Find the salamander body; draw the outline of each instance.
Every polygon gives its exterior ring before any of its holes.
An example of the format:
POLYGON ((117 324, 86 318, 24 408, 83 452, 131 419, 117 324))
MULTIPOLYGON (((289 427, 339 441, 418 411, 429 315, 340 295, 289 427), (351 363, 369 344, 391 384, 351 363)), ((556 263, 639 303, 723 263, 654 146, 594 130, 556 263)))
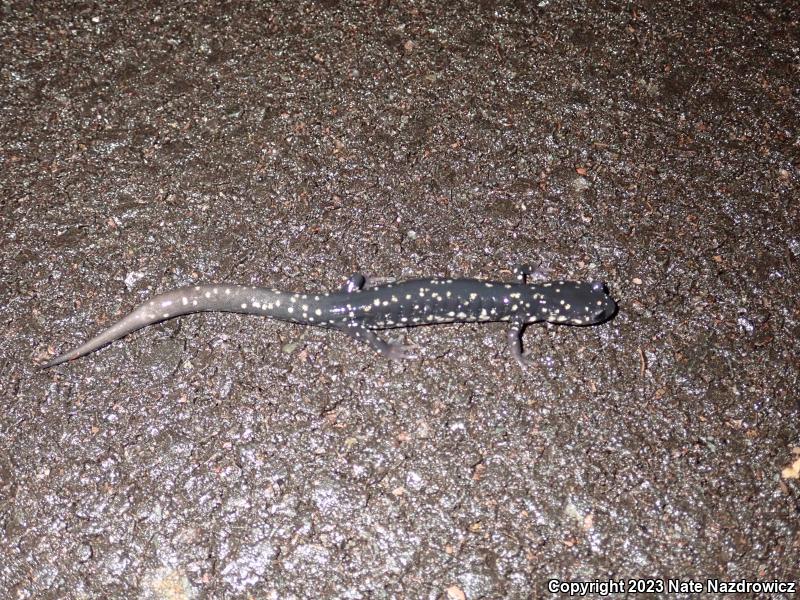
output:
POLYGON ((368 287, 364 276, 355 273, 340 291, 332 293, 294 293, 275 289, 227 284, 201 285, 176 289, 156 296, 139 306, 119 321, 82 345, 50 360, 41 367, 48 368, 86 355, 138 329, 177 316, 206 311, 232 312, 264 316, 289 322, 340 330, 368 344, 387 357, 393 359, 414 358, 409 347, 394 341, 385 341, 376 334, 377 330, 433 324, 506 321, 510 323, 508 339, 511 352, 518 362, 525 364, 521 340, 522 331, 527 324, 537 322, 576 325, 594 325, 609 319, 616 312, 616 305, 603 282, 550 281, 527 283, 526 276, 532 272, 523 266, 516 269, 518 283, 509 283, 464 279, 417 279, 368 287))

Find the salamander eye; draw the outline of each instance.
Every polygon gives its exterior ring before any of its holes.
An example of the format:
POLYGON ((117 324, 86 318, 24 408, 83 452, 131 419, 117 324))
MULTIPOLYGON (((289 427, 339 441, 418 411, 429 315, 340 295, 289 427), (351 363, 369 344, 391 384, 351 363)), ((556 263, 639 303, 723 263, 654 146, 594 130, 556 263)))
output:
POLYGON ((593 292, 602 292, 607 294, 609 292, 608 291, 604 282, 600 281, 595 281, 591 283, 591 288, 593 292))

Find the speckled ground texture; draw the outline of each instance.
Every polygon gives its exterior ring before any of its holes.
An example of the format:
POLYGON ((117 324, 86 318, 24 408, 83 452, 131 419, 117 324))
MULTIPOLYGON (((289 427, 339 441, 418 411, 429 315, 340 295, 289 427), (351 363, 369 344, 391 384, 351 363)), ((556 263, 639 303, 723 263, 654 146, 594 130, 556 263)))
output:
POLYGON ((140 3, 136 8, 98 3, 3 2, 0 29, 0 598, 520 598, 549 596, 547 580, 657 579, 797 580, 800 551, 800 409, 798 402, 800 211, 798 200, 800 25, 790 2, 607 3, 546 1, 503 4, 438 2, 140 3), (535 363, 524 371, 509 357, 503 324, 426 327, 399 332, 419 347, 420 361, 390 363, 339 333, 233 314, 192 315, 152 326, 79 361, 42 372, 34 364, 88 338, 152 294, 190 283, 226 281, 303 290, 334 290, 355 270, 380 277, 463 276, 503 279, 519 261, 540 262, 554 277, 607 280, 620 306, 616 319, 597 328, 529 327, 524 338, 535 363))

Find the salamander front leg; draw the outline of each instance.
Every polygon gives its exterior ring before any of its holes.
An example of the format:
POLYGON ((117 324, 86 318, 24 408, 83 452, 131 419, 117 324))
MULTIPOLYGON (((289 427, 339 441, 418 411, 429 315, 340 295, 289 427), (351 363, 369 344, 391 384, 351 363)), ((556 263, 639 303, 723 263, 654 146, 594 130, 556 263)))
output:
POLYGON ((522 334, 526 324, 522 319, 516 319, 511 322, 507 337, 509 348, 516 361, 523 367, 530 366, 532 362, 527 352, 523 352, 522 341, 522 334))
POLYGON ((359 323, 350 323, 336 328, 346 333, 355 339, 368 344, 387 358, 394 360, 414 359, 418 358, 413 354, 414 346, 405 345, 399 340, 392 340, 386 341, 382 339, 372 330, 368 329, 359 323))
POLYGON ((523 284, 527 284, 529 277, 534 280, 540 281, 546 279, 547 275, 546 270, 542 269, 540 265, 535 266, 527 263, 525 264, 517 264, 513 266, 512 271, 518 281, 523 284))

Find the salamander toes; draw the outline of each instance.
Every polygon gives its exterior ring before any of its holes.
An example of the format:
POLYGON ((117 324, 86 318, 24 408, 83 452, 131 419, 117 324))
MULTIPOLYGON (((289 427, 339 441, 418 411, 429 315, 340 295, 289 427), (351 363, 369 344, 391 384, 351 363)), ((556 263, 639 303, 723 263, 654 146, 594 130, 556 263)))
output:
POLYGON ((399 339, 392 339, 387 342, 384 354, 389 358, 393 360, 414 360, 418 358, 414 351, 415 351, 417 347, 413 345, 406 345, 399 339))
POLYGON ((529 351, 524 351, 518 354, 514 352, 514 357, 517 362, 520 366, 524 368, 533 366, 534 361, 531 357, 529 351))
POLYGON ((534 265, 532 264, 522 263, 513 265, 512 272, 520 283, 528 283, 531 281, 543 281, 549 276, 549 270, 541 265, 541 263, 534 265))

